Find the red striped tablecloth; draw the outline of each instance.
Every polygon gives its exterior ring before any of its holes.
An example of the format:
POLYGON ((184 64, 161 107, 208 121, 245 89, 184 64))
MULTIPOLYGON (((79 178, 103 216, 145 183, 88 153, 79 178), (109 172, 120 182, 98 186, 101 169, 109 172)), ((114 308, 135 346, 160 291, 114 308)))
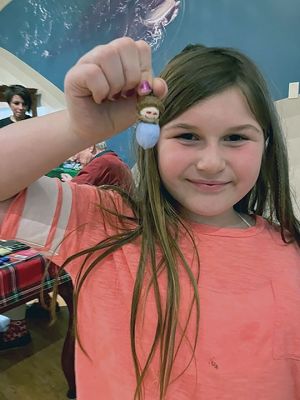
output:
MULTIPOLYGON (((13 261, 0 266, 0 312, 2 307, 6 307, 18 302, 25 301, 35 295, 39 296, 42 287, 47 290, 52 288, 55 280, 55 271, 56 267, 54 264, 50 264, 49 268, 44 280, 43 279, 45 271, 48 261, 43 256, 37 253, 25 260, 13 261)), ((59 278, 59 282, 60 284, 71 279, 67 273, 63 273, 59 278)))

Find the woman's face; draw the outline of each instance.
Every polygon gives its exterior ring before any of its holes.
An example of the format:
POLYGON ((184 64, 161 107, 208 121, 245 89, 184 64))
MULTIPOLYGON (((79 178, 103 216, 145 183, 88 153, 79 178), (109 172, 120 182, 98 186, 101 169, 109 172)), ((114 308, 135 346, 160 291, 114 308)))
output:
POLYGON ((78 153, 73 157, 74 161, 75 161, 79 162, 82 166, 83 167, 87 165, 94 157, 93 151, 93 147, 90 147, 78 153))
POLYGON ((178 117, 163 126, 158 144, 158 159, 160 175, 166 188, 173 197, 181 206, 181 211, 190 219, 204 223, 223 224, 234 224, 238 219, 232 207, 247 194, 255 184, 259 175, 264 147, 264 137, 262 129, 251 112, 244 96, 238 88, 233 87, 200 102, 190 108, 178 117))
POLYGON ((9 104, 10 107, 13 113, 13 115, 17 122, 18 121, 22 120, 25 118, 25 114, 27 110, 27 106, 25 104, 24 100, 18 95, 14 95, 12 98, 10 103, 9 104))

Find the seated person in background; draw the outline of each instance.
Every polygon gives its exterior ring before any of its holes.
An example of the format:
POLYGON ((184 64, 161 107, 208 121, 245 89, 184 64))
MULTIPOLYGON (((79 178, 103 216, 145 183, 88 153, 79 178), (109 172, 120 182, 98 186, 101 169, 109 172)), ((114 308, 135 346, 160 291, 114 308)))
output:
POLYGON ((105 142, 101 142, 82 151, 74 156, 74 160, 80 162, 82 166, 82 168, 78 175, 73 178, 68 174, 61 174, 61 179, 64 181, 71 181, 80 184, 87 184, 97 186, 106 184, 119 186, 126 190, 130 191, 133 187, 133 180, 131 172, 129 168, 119 157, 114 151, 107 149, 105 142))
POLYGON ((0 128, 19 121, 26 119, 31 118, 31 116, 25 113, 31 110, 32 102, 30 93, 28 89, 21 85, 12 85, 7 87, 4 94, 5 100, 8 104, 13 114, 9 117, 0 120, 0 128))

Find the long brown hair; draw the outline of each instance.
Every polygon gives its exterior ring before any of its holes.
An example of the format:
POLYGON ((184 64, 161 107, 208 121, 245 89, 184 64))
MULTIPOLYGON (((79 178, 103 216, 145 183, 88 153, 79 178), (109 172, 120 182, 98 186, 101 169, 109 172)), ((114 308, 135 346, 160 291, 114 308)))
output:
MULTIPOLYGON (((200 311, 199 296, 197 287, 200 271, 200 262, 194 239, 176 209, 176 203, 165 188, 161 180, 157 164, 157 148, 145 150, 138 148, 137 157, 138 170, 140 174, 136 197, 130 198, 124 194, 132 209, 135 227, 126 231, 122 234, 106 240, 80 254, 90 254, 102 248, 102 253, 88 269, 88 274, 97 263, 105 260, 105 256, 111 253, 125 244, 139 239, 141 244, 140 257, 132 298, 131 321, 131 347, 137 382, 136 391, 133 397, 139 400, 143 398, 143 382, 155 354, 159 351, 160 363, 160 373, 159 380, 160 400, 164 398, 170 381, 176 355, 188 328, 193 331, 190 362, 192 362, 198 338, 200 311), (136 347, 136 333, 137 321, 142 302, 141 295, 145 282, 145 273, 151 274, 151 288, 155 296, 157 316, 156 332, 145 364, 141 366, 136 347), (183 267, 193 289, 193 295, 183 327, 178 314, 181 296, 178 266, 183 267), (192 270, 178 244, 178 238, 183 232, 190 239, 190 251, 196 254, 196 270, 192 270), (167 283, 165 304, 162 300, 159 283, 159 276, 163 273, 166 277, 167 283), (196 313, 196 325, 190 328, 192 310, 196 313), (161 256, 157 256, 159 248, 161 256)), ((210 48, 198 45, 190 45, 170 61, 160 76, 167 81, 169 91, 164 103, 165 109, 160 121, 161 127, 198 102, 230 87, 238 87, 244 95, 254 116, 263 129, 266 145, 259 177, 253 189, 235 206, 237 210, 246 213, 253 213, 266 216, 273 222, 280 225, 281 234, 284 241, 294 240, 300 245, 299 222, 294 215, 290 193, 286 147, 275 110, 263 78, 251 60, 238 51, 227 48, 210 48)), ((75 310, 77 306, 77 299, 87 274, 85 272, 75 291, 75 310)), ((120 221, 125 221, 127 217, 119 216, 120 221)), ((73 260, 76 255, 67 260, 65 264, 73 260)), ((116 211, 105 210, 115 215, 116 211)))

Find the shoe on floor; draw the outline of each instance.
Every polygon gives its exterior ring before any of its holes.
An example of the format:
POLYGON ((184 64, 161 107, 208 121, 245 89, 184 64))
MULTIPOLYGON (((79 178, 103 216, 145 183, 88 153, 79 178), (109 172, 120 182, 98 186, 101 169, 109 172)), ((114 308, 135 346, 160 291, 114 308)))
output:
MULTIPOLYGON (((44 308, 39 302, 36 302, 26 306, 26 318, 44 318, 48 319, 51 318, 50 312, 49 310, 44 308)), ((56 312, 58 312, 60 311, 60 307, 58 303, 56 303, 56 312)))
POLYGON ((24 335, 16 338, 12 340, 4 341, 3 338, 0 338, 0 351, 10 350, 22 347, 28 345, 32 341, 30 333, 29 332, 24 335))

